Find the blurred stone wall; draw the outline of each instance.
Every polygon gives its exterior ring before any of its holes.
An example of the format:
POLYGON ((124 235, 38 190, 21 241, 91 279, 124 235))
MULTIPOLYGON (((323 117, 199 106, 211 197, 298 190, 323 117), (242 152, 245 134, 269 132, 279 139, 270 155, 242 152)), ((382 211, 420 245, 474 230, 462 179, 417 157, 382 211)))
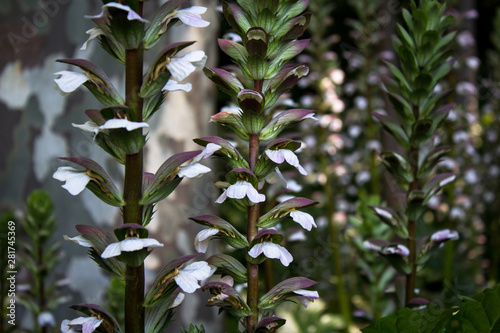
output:
MULTIPOLYGON (((53 73, 69 68, 54 61, 60 58, 84 58, 93 61, 107 73, 119 91, 123 91, 124 85, 121 65, 117 65, 94 41, 85 52, 79 49, 88 36, 84 32, 92 27, 91 22, 82 16, 100 13, 101 2, 96 0, 3 0, 0 9, 0 134, 0 209, 22 211, 27 197, 33 189, 43 188, 51 194, 55 205, 55 213, 58 221, 57 240, 62 240, 62 235, 76 236, 75 224, 91 224, 110 229, 120 223, 120 211, 103 204, 87 191, 73 198, 51 175, 62 164, 56 158, 62 156, 85 156, 93 159, 103 166, 118 184, 122 184, 123 172, 121 167, 94 144, 89 136, 70 125, 87 121, 84 110, 101 106, 87 90, 80 89, 68 96, 61 96, 53 87, 53 73)), ((193 138, 208 135, 208 118, 213 113, 215 88, 200 72, 186 79, 194 85, 191 93, 175 92, 170 94, 162 111, 153 117, 146 153, 145 171, 154 172, 163 161, 174 153, 199 148, 192 142, 193 138)), ((200 180, 184 181, 170 198, 161 203, 150 226, 153 235, 165 243, 165 247, 154 252, 147 264, 148 279, 154 278, 154 271, 174 257, 194 253, 193 241, 198 229, 187 222, 187 218, 205 212, 213 202, 215 194, 207 184, 209 176, 200 180)), ((68 278, 68 294, 72 299, 55 314, 58 323, 65 318, 73 318, 79 315, 66 307, 78 303, 101 303, 107 287, 107 277, 86 255, 86 251, 72 243, 62 242, 64 256, 56 274, 58 278, 68 278)), ((200 0, 193 3, 210 7, 204 19, 213 22, 208 28, 202 29, 180 27, 173 30, 167 41, 194 40, 198 42, 188 50, 204 50, 209 56, 209 65, 214 66, 217 60, 216 40, 219 16, 215 11, 217 0, 200 0)), ((204 307, 203 295, 188 296, 175 322, 186 328, 191 321, 208 321, 214 314, 204 307), (195 306, 201 311, 192 311, 195 306)), ((161 1, 150 1, 145 4, 145 16, 149 17, 161 1)), ((30 326, 30 317, 26 316, 18 322, 26 327, 30 326)), ((206 325, 209 332, 217 332, 214 320, 206 325)), ((22 283, 24 273, 20 271, 18 283, 22 283)), ((156 56, 152 50, 146 60, 156 56)), ((166 45, 166 40, 157 49, 166 45)))

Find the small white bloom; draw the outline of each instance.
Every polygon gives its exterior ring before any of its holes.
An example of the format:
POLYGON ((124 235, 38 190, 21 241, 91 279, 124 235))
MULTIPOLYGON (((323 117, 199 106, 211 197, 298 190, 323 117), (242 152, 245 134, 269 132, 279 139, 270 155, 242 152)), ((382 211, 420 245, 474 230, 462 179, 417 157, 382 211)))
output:
POLYGON ((170 309, 177 307, 182 303, 185 297, 185 294, 181 293, 179 293, 176 297, 173 303, 172 304, 169 308, 170 309))
POLYGON ((313 302, 315 299, 319 299, 319 295, 317 291, 312 291, 300 289, 293 292, 299 296, 295 297, 307 308, 309 302, 313 302))
POLYGON ((86 50, 88 46, 89 42, 98 37, 98 36, 105 35, 103 30, 97 27, 94 27, 90 29, 85 32, 89 35, 89 38, 85 41, 80 50, 86 50))
POLYGON ((205 253, 208 247, 209 242, 215 235, 219 233, 219 230, 215 228, 208 228, 210 229, 205 229, 200 231, 195 238, 195 241, 194 246, 198 253, 205 253))
POLYGON ((207 158, 213 155, 214 153, 222 148, 221 146, 213 143, 208 143, 206 147, 202 150, 202 152, 193 158, 193 162, 195 163, 207 158))
POLYGON ((212 170, 211 169, 203 165, 198 163, 194 163, 186 166, 181 166, 179 171, 177 175, 182 178, 184 177, 189 178, 197 178, 206 173, 210 172, 212 170))
POLYGON ((141 128, 148 128, 149 126, 147 123, 143 122, 133 122, 126 119, 111 119, 104 122, 106 123, 102 125, 98 128, 101 130, 106 129, 115 129, 124 128, 128 131, 132 131, 141 128))
POLYGON ((381 247, 380 246, 373 243, 368 240, 365 240, 363 243, 363 245, 367 250, 380 251, 381 249, 381 247))
POLYGON ((277 244, 270 242, 262 242, 264 243, 259 243, 253 246, 248 253, 251 257, 256 258, 263 253, 267 258, 274 259, 279 259, 284 266, 288 266, 293 260, 292 256, 287 249, 277 244))
POLYGON ((47 311, 44 311, 40 313, 37 318, 38 324, 41 327, 47 326, 51 326, 52 327, 56 325, 54 316, 53 315, 53 314, 47 311))
POLYGON ((69 321, 71 320, 63 320, 61 324, 61 332, 65 333, 71 330, 71 327, 74 326, 81 325, 82 327, 82 333, 90 333, 95 331, 103 321, 103 319, 98 319, 94 317, 79 317, 69 321))
POLYGON ((170 79, 162 89, 162 91, 166 91, 170 92, 177 91, 183 91, 188 92, 192 90, 192 85, 191 83, 181 84, 174 80, 170 79))
POLYGON ((53 178, 54 178, 60 181, 65 181, 65 184, 61 186, 66 189, 72 195, 76 195, 80 193, 84 190, 91 178, 87 175, 86 171, 80 171, 74 168, 70 167, 59 167, 57 171, 53 174, 53 178))
POLYGON ((449 240, 457 240, 459 239, 459 235, 457 231, 455 230, 445 229, 436 232, 432 234, 431 239, 430 237, 431 242, 441 242, 449 240))
POLYGON ((298 223, 305 229, 309 231, 311 230, 313 226, 317 228, 317 226, 313 218, 310 214, 304 212, 298 211, 293 211, 289 213, 291 214, 290 215, 294 221, 298 223))
POLYGON ((178 274, 173 278, 177 284, 184 292, 189 293, 193 293, 197 289, 201 288, 198 282, 206 279, 212 275, 215 270, 204 261, 192 263, 180 270, 178 274))
POLYGON ((110 2, 103 6, 103 10, 99 15, 93 16, 86 16, 86 18, 93 19, 97 19, 105 17, 109 17, 109 9, 110 7, 119 9, 127 12, 127 20, 131 21, 133 20, 137 20, 144 23, 148 23, 149 21, 144 19, 134 11, 128 6, 115 2, 110 2))
POLYGON ((395 254, 406 257, 407 256, 409 256, 410 252, 408 248, 405 246, 401 244, 397 244, 396 246, 389 246, 384 248, 382 252, 385 254, 395 254))
POLYGON ((87 132, 93 133, 96 135, 103 130, 116 129, 123 128, 129 131, 135 130, 139 128, 147 128, 150 126, 144 122, 133 122, 126 119, 111 119, 106 121, 103 125, 99 126, 93 121, 88 121, 83 124, 72 124, 72 126, 80 129, 87 132))
POLYGON ((98 133, 100 128, 95 122, 91 121, 88 121, 83 124, 78 124, 72 123, 72 126, 76 128, 78 128, 84 131, 96 134, 98 133))
POLYGON ((90 241, 81 235, 80 235, 73 237, 69 237, 66 235, 63 236, 65 240, 74 242, 81 246, 90 248, 94 246, 90 241))
POLYGON ((105 259, 118 256, 123 252, 132 252, 140 250, 144 248, 153 247, 162 247, 165 245, 160 243, 156 240, 151 238, 128 237, 121 241, 109 244, 101 255, 101 257, 105 259))
POLYGON ((70 93, 74 91, 83 84, 90 79, 85 74, 71 71, 64 70, 53 74, 58 76, 54 81, 57 87, 62 93, 66 94, 70 93))
POLYGON ((248 199, 254 203, 257 203, 265 201, 265 194, 259 194, 257 190, 253 186, 253 185, 248 182, 244 181, 238 181, 234 184, 229 186, 216 201, 216 203, 220 203, 224 202, 227 197, 235 199, 242 199, 247 195, 248 199))
POLYGON ((207 57, 203 51, 192 51, 181 57, 173 57, 170 61, 166 66, 170 72, 173 78, 179 81, 182 81, 195 71, 203 69, 206 63, 207 57))
POLYGON ((293 166, 303 175, 307 175, 307 171, 299 164, 299 161, 296 155, 291 150, 285 149, 269 150, 269 149, 265 151, 265 152, 269 159, 274 162, 278 164, 281 164, 286 160, 287 163, 293 166))
POLYGON ((185 9, 178 10, 176 14, 172 18, 177 18, 183 23, 189 26, 196 27, 206 27, 211 23, 202 19, 201 15, 207 11, 207 7, 197 6, 193 6, 185 9))

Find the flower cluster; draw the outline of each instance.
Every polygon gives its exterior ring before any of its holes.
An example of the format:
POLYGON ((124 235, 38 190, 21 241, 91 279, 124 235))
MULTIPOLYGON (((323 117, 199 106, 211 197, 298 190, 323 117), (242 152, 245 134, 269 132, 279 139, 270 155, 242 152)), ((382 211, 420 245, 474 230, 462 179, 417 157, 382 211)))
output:
POLYGON ((402 14, 407 26, 397 25, 398 37, 394 41, 394 46, 399 56, 401 69, 390 63, 386 64, 396 79, 385 83, 388 96, 396 112, 399 121, 380 113, 374 112, 373 116, 378 120, 386 131, 406 150, 405 154, 390 151, 381 153, 381 160, 393 178, 406 192, 406 204, 391 208, 380 206, 372 206, 373 211, 383 223, 387 224, 401 239, 406 240, 406 245, 378 240, 365 241, 365 246, 383 255, 400 274, 406 275, 406 285, 404 304, 411 305, 415 296, 416 274, 429 258, 432 249, 438 248, 444 241, 459 239, 456 231, 444 230, 435 233, 417 242, 417 226, 422 220, 428 202, 437 192, 456 179, 456 175, 452 173, 435 174, 434 170, 440 159, 446 155, 450 148, 439 146, 435 136, 454 105, 441 106, 441 102, 448 92, 435 89, 439 82, 451 69, 449 45, 455 36, 454 32, 445 34, 452 20, 451 16, 444 16, 445 6, 436 1, 426 0, 421 2, 417 8, 413 3, 411 12, 405 9, 402 14))
MULTIPOLYGON (((105 203, 121 208, 123 212, 123 224, 114 230, 114 235, 99 226, 78 225, 79 236, 65 238, 89 249, 90 257, 101 267, 125 282, 125 326, 122 331, 131 332, 163 332, 169 324, 174 310, 182 301, 185 293, 192 293, 201 287, 201 283, 213 274, 216 268, 203 261, 187 263, 197 255, 175 259, 163 268, 151 289, 145 293, 144 286, 144 260, 154 248, 165 246, 157 240, 149 237, 146 227, 151 219, 157 203, 168 196, 184 178, 194 178, 211 171, 201 163, 223 147, 215 144, 208 145, 204 150, 179 153, 166 160, 154 174, 143 171, 142 153, 148 137, 142 132, 149 128, 148 120, 159 110, 168 92, 178 90, 191 91, 191 83, 181 83, 193 72, 204 68, 207 57, 203 51, 193 51, 180 55, 192 42, 180 42, 168 45, 162 50, 143 76, 143 52, 151 48, 159 42, 171 26, 181 24, 204 28, 210 23, 200 18, 207 8, 197 6, 180 9, 188 0, 166 1, 149 20, 142 17, 143 1, 127 1, 128 6, 122 3, 105 1, 101 14, 87 17, 97 25, 87 32, 90 36, 81 49, 85 49, 90 41, 97 39, 105 50, 118 61, 125 65, 126 97, 122 97, 103 70, 87 60, 79 59, 63 59, 58 61, 80 68, 79 72, 64 70, 56 73, 55 83, 58 90, 65 94, 73 92, 81 86, 86 87, 105 107, 101 109, 92 109, 85 112, 89 119, 86 123, 72 125, 91 134, 93 142, 125 167, 124 187, 118 186, 101 165, 90 159, 83 157, 69 157, 61 159, 76 165, 60 167, 52 177, 66 183, 62 186, 72 195, 77 195, 87 188, 105 203)), ((61 332, 69 332, 74 326, 81 327, 82 332, 122 332, 114 317, 99 305, 83 304, 72 307, 88 316, 62 321, 61 332)))
POLYGON ((301 290, 315 283, 305 278, 293 278, 280 283, 265 295, 259 297, 259 265, 267 259, 278 259, 286 267, 293 261, 292 255, 283 245, 284 236, 273 228, 279 223, 289 220, 294 221, 308 231, 317 226, 312 216, 301 210, 317 202, 304 198, 289 198, 262 214, 263 205, 270 200, 266 190, 266 183, 276 175, 286 184, 280 170, 286 165, 293 167, 299 174, 307 175, 306 169, 301 165, 295 152, 301 147, 301 142, 285 138, 278 138, 279 134, 291 125, 313 118, 314 112, 306 109, 283 110, 280 97, 291 89, 309 70, 307 66, 287 63, 305 49, 309 40, 299 40, 310 21, 310 14, 304 12, 309 1, 300 0, 268 1, 240 1, 236 4, 223 3, 223 14, 236 34, 230 39, 219 39, 219 47, 237 64, 228 70, 219 68, 205 68, 205 74, 233 99, 234 108, 227 108, 212 117, 212 121, 218 123, 234 133, 238 140, 232 142, 219 137, 204 137, 194 141, 204 146, 215 144, 221 147, 214 155, 223 159, 230 167, 225 180, 215 184, 224 191, 216 201, 221 204, 229 200, 247 212, 247 235, 241 234, 233 224, 219 217, 209 215, 194 217, 192 221, 207 227, 196 236, 195 246, 199 252, 206 252, 209 239, 220 238, 231 246, 244 252, 247 268, 229 255, 215 255, 207 260, 218 268, 216 273, 229 274, 232 279, 247 283, 247 302, 243 303, 242 298, 232 286, 220 281, 207 284, 204 288, 209 290, 215 295, 211 304, 219 306, 240 319, 240 324, 248 332, 260 331, 261 327, 274 328, 264 331, 273 332, 285 323, 283 319, 269 316, 278 304, 291 297, 304 301, 318 298, 317 292, 301 290), (234 269, 227 270, 228 261, 234 269))

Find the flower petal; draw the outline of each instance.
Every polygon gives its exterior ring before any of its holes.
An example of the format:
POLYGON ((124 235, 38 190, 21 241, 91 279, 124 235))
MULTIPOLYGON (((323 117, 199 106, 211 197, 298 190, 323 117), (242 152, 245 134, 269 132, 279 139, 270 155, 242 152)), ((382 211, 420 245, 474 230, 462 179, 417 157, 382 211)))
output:
POLYGON ((252 257, 257 258, 262 252, 267 258, 274 259, 279 259, 284 266, 288 266, 293 260, 292 255, 283 247, 277 244, 269 242, 265 242, 254 245, 248 254, 252 257))
POLYGON ((193 293, 197 289, 202 288, 197 282, 207 278, 210 276, 211 270, 210 266, 205 262, 196 262, 189 265, 182 269, 174 278, 178 286, 185 292, 189 293, 193 293))
POLYGON ((121 248, 119 243, 117 241, 116 243, 112 243, 108 245, 102 253, 101 256, 101 258, 107 259, 108 258, 119 256, 121 253, 121 248))
POLYGON ((83 124, 76 124, 72 123, 72 126, 76 128, 78 128, 84 131, 96 134, 99 132, 99 127, 95 122, 91 121, 88 121, 83 124))
POLYGON ((80 49, 81 50, 86 50, 88 45, 90 41, 96 38, 101 35, 105 35, 103 30, 97 27, 94 27, 90 29, 85 32, 89 35, 89 37, 84 43, 80 49))
POLYGON ((305 229, 309 231, 314 227, 312 226, 317 227, 313 218, 310 214, 304 212, 298 211, 294 211, 290 212, 290 215, 294 221, 298 223, 305 229))
POLYGON ((239 181, 234 184, 229 186, 227 189, 227 196, 234 199, 241 199, 245 197, 247 193, 249 187, 253 187, 250 183, 243 181, 239 181))
POLYGON ((102 125, 98 128, 101 129, 113 129, 124 128, 128 131, 136 130, 136 129, 149 127, 148 123, 142 122, 133 122, 126 119, 111 119, 104 122, 106 123, 102 125))
POLYGON ((224 202, 226 200, 227 196, 227 190, 226 188, 223 192, 215 202, 215 203, 219 203, 220 204, 224 202))
POLYGON ((267 149, 269 150, 265 150, 265 153, 271 161, 275 162, 273 163, 281 164, 285 161, 285 157, 283 155, 280 151, 281 150, 271 150, 267 149))
POLYGON ((308 174, 306 170, 301 166, 297 157, 293 151, 286 149, 279 149, 281 150, 284 157, 288 164, 289 164, 295 167, 302 175, 306 175, 308 174))
POLYGON ((219 234, 219 230, 214 228, 208 228, 210 229, 205 229, 200 231, 195 238, 194 246, 198 253, 205 253, 208 247, 209 242, 213 236, 215 236, 218 232, 219 234))
POLYGON ((70 71, 63 70, 65 71, 60 71, 54 74, 58 76, 54 81, 61 92, 65 93, 70 93, 74 91, 83 84, 90 79, 84 74, 70 71))
POLYGON ((76 195, 82 192, 85 188, 88 183, 91 179, 85 172, 79 171, 71 167, 59 167, 57 171, 53 174, 53 178, 54 178, 60 181, 65 181, 65 184, 61 186, 66 189, 72 195, 76 195))
POLYGON ((214 153, 222 148, 220 145, 212 143, 208 143, 205 148, 204 148, 200 154, 193 158, 193 162, 197 162, 201 160, 205 159, 209 157, 214 153))
POLYGON ((177 13, 174 17, 177 17, 183 23, 189 26, 196 27, 204 27, 209 26, 210 22, 203 20, 200 15, 206 12, 207 8, 200 6, 194 6, 189 8, 180 10, 177 13))
POLYGON ((207 57, 203 51, 192 51, 181 57, 176 57, 172 58, 166 66, 172 75, 176 80, 181 81, 188 77, 191 73, 197 70, 201 70, 204 66, 206 62, 207 57))
POLYGON ((174 308, 180 305, 183 301, 185 297, 185 294, 181 293, 179 293, 176 297, 174 301, 170 307, 168 308, 170 309, 174 308))
POLYGON ((166 91, 170 92, 183 90, 182 91, 188 92, 192 90, 192 85, 191 83, 181 84, 174 80, 170 79, 162 89, 162 91, 166 91))
POLYGON ((76 236, 71 238, 66 235, 63 236, 65 240, 74 242, 81 246, 90 248, 95 246, 90 241, 81 235, 76 236))
POLYGON ((103 319, 98 319, 94 317, 88 317, 88 320, 83 323, 82 328, 82 333, 90 333, 94 332, 97 328, 103 321, 103 319))
POLYGON ((181 178, 185 177, 190 178, 196 178, 201 176, 202 175, 211 171, 211 169, 201 164, 197 163, 189 165, 180 167, 180 171, 176 174, 181 178))

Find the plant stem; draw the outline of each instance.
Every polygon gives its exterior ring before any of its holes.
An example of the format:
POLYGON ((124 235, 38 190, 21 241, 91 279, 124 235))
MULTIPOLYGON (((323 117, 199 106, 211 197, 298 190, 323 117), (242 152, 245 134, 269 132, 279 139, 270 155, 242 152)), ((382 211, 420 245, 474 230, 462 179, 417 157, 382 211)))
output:
MULTIPOLYGON (((348 331, 352 321, 348 293, 344 285, 344 277, 342 265, 342 260, 340 250, 341 245, 339 239, 339 232, 333 218, 335 204, 334 199, 332 177, 328 170, 328 163, 327 156, 320 151, 319 151, 321 170, 327 177, 326 183, 323 187, 326 200, 326 213, 328 221, 328 231, 330 238, 330 246, 332 253, 331 257, 333 272, 337 279, 336 283, 337 287, 338 299, 341 313, 345 323, 346 331, 348 331)), ((319 138, 320 142, 325 142, 326 138, 325 128, 319 127, 319 138)))
MULTIPOLYGON (((125 293, 125 333, 144 333, 144 310, 143 306, 144 296, 144 267, 142 263, 139 267, 126 266, 125 293)), ((126 204, 123 209, 123 220, 124 224, 131 223, 142 225, 142 207, 139 203, 142 193, 143 161, 143 155, 142 150, 135 154, 126 156, 125 167, 124 196, 126 204)), ((138 49, 126 50, 125 72, 126 70, 126 105, 134 111, 138 122, 142 122, 142 116, 143 100, 139 96, 140 88, 142 84, 143 70, 143 49, 141 45, 138 49)), ((139 9, 138 14, 142 17, 142 11, 143 3, 138 1, 139 9)))
MULTIPOLYGON (((408 238, 408 243, 409 255, 408 259, 411 266, 411 272, 406 277, 406 282, 405 305, 408 305, 410 300, 414 298, 415 294, 416 276, 416 267, 417 269, 416 260, 416 221, 412 219, 409 219, 408 228, 409 237, 408 238)), ((409 191, 418 190, 419 186, 418 175, 418 164, 419 148, 411 148, 410 153, 410 161, 413 173, 413 180, 410 185, 409 191)), ((416 120, 418 114, 414 112, 416 120)))
MULTIPOLYGON (((37 270, 36 278, 38 281, 38 290, 39 308, 40 312, 46 311, 45 300, 44 270, 43 255, 43 244, 39 235, 35 242, 37 255, 36 256, 38 269, 37 270)), ((47 325, 39 326, 38 322, 38 318, 39 313, 35 314, 35 324, 38 328, 37 332, 43 333, 47 333, 47 325)), ((42 227, 41 223, 38 223, 39 233, 43 232, 41 231, 42 227)))
MULTIPOLYGON (((247 262, 247 275, 248 287, 247 302, 252 312, 251 316, 247 317, 247 332, 249 333, 253 332, 254 328, 258 322, 258 280, 259 276, 258 271, 258 265, 247 262)), ((250 244, 257 234, 257 225, 259 214, 259 207, 257 203, 248 208, 247 240, 250 244)), ((258 135, 251 135, 249 142, 249 164, 252 171, 253 171, 258 159, 259 153, 259 139, 258 135)))

